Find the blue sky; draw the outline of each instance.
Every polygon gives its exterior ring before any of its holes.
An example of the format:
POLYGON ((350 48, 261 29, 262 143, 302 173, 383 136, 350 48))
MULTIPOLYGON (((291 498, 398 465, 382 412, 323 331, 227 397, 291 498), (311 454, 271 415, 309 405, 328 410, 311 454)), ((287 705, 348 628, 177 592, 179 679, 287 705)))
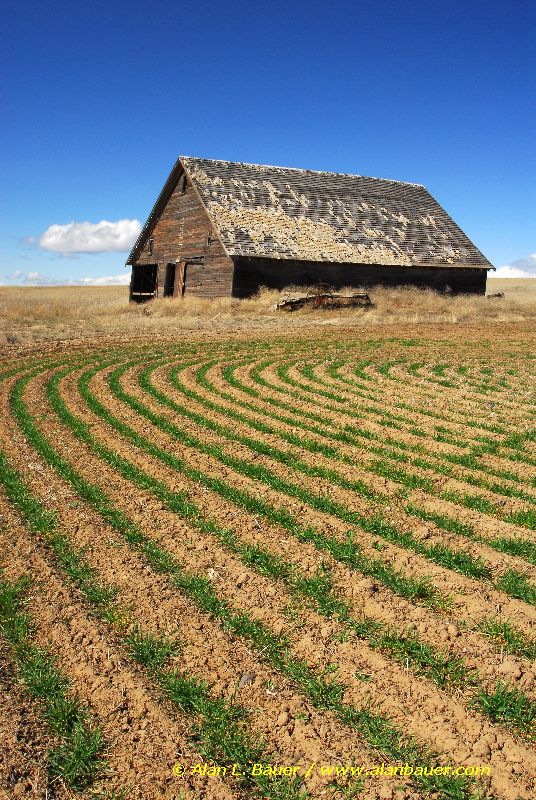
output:
POLYGON ((102 280, 128 273, 123 264, 138 221, 144 221, 178 154, 355 173, 423 183, 496 267, 514 263, 521 272, 536 272, 536 4, 531 0, 473 0, 285 2, 210 2, 111 3, 35 2, 6 0, 1 54, 3 125, 1 148, 2 195, 0 283, 102 280))

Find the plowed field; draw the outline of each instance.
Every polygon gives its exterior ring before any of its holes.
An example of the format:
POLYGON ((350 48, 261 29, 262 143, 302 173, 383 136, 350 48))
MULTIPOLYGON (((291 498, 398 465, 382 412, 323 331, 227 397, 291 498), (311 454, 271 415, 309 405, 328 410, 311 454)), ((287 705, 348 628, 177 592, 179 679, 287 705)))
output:
POLYGON ((306 334, 296 338, 83 346, 4 360, 0 376, 0 634, 0 686, 9 699, 0 710, 2 790, 6 797, 197 798, 347 798, 528 800, 536 796, 536 438, 532 348, 523 338, 448 340, 373 338, 363 332, 360 338, 306 334))

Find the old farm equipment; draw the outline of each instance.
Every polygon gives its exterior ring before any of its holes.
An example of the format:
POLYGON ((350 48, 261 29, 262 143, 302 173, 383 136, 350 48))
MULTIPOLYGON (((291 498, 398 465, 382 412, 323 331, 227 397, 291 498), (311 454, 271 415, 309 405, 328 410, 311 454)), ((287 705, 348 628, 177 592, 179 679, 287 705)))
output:
POLYGON ((323 283, 319 283, 306 293, 295 297, 286 298, 277 304, 276 309, 291 312, 304 308, 321 309, 327 309, 325 310, 348 308, 369 308, 373 305, 368 293, 338 294, 330 285, 323 283))

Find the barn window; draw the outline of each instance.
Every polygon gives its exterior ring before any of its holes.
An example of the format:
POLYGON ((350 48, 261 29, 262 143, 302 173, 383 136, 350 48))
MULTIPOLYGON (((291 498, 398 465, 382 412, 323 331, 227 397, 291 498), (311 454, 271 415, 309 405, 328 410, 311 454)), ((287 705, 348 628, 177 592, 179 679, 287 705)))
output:
POLYGON ((149 254, 152 254, 153 252, 153 238, 149 238, 147 245, 147 249, 149 254))
POLYGON ((211 232, 208 232, 207 237, 207 248, 210 248, 212 241, 212 236, 211 232))
POLYGON ((187 193, 188 188, 188 184, 187 179, 185 175, 183 175, 181 179, 180 186, 180 190, 181 194, 183 194, 187 193))

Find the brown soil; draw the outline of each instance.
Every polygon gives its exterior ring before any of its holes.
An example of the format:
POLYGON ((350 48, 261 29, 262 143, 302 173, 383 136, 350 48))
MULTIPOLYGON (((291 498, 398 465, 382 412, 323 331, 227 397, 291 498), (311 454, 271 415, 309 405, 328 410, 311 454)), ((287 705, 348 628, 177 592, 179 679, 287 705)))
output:
MULTIPOLYGON (((445 592, 452 593, 459 612, 472 619, 481 619, 489 614, 489 604, 502 603, 506 613, 524 614, 532 622, 536 621, 536 611, 531 607, 526 607, 519 601, 514 601, 489 587, 478 583, 431 563, 422 557, 387 543, 380 557, 411 575, 418 576, 424 573, 430 575, 437 586, 445 592), (467 598, 471 594, 471 605, 467 598)), ((208 457, 196 450, 184 447, 156 428, 150 422, 144 422, 144 434, 152 441, 186 459, 189 465, 225 480, 299 516, 303 524, 312 524, 343 539, 349 525, 328 514, 317 511, 294 499, 263 486, 260 492, 257 483, 226 466, 217 465, 208 457)), ((149 471, 165 480, 170 487, 177 491, 189 487, 192 491, 191 483, 160 462, 129 444, 119 442, 117 435, 100 426, 93 431, 100 439, 144 469, 149 466, 149 471)), ((96 395, 120 418, 132 425, 136 424, 136 414, 105 393, 102 385, 96 395)), ((360 535, 360 542, 364 553, 370 556, 378 556, 373 544, 376 538, 363 531, 360 535)), ((97 419, 73 403, 72 410, 83 414, 95 424, 97 419)), ((223 503, 216 495, 213 500, 217 508, 223 503)), ((238 446, 233 443, 229 448, 230 453, 237 452, 238 446)), ((180 420, 182 428, 188 430, 191 425, 180 420)), ((306 484, 311 480, 300 475, 299 481, 306 484)), ((66 394, 67 399, 73 398, 73 387, 66 394)), ((208 433, 202 437, 209 442, 212 435, 208 433)), ((203 496, 211 496, 207 490, 200 490, 203 496)), ((97 388, 100 382, 95 378, 92 383, 97 388)), ((148 406, 152 402, 145 397, 148 406)), ((255 461, 262 462, 260 455, 255 461)))
MULTIPOLYGON (((145 628, 179 636, 181 646, 180 664, 201 678, 207 679, 216 695, 235 696, 240 676, 248 674, 256 675, 254 683, 240 692, 238 699, 254 711, 252 722, 256 734, 267 742, 269 752, 283 763, 300 764, 320 761, 328 757, 342 763, 375 763, 374 753, 333 719, 331 714, 320 714, 289 687, 286 680, 253 658, 247 646, 235 639, 229 640, 216 623, 170 589, 129 551, 123 553, 113 533, 95 519, 91 520, 92 512, 85 510, 89 520, 86 535, 91 531, 91 542, 79 537, 79 529, 73 538, 78 546, 89 545, 93 564, 101 548, 98 542, 99 530, 103 529, 102 536, 108 543, 108 551, 97 565, 105 578, 113 577, 114 583, 121 588, 121 599, 134 609, 134 617, 142 620, 145 628), (286 723, 279 722, 284 712, 288 718, 286 723)), ((190 538, 188 542, 193 553, 178 551, 176 538, 179 529, 174 519, 172 526, 162 525, 164 532, 157 537, 167 548, 180 554, 187 567, 204 572, 208 563, 222 572, 230 573, 232 560, 225 566, 214 552, 213 542, 190 538)), ((74 494, 51 474, 47 478, 47 490, 43 493, 41 476, 31 484, 33 490, 52 503, 62 502, 61 515, 66 530, 72 530, 72 514, 66 511, 74 494)), ((273 619, 273 611, 261 609, 263 593, 258 592, 249 599, 248 609, 253 617, 273 619)), ((238 564, 230 578, 230 586, 236 587, 243 568, 238 564)), ((133 515, 139 525, 143 520, 148 534, 152 526, 145 513, 133 515)), ((370 786, 369 798, 383 798, 381 786, 370 786)), ((313 791, 318 784, 318 775, 306 782, 313 791)), ((183 760, 193 764, 202 759, 189 756, 186 751, 183 760)), ((415 793, 409 789, 403 797, 413 800, 415 793)), ((275 594, 273 587, 264 586, 262 592, 275 594)), ((85 646, 91 645, 93 640, 81 637, 85 646)), ((33 461, 32 468, 38 472, 39 463, 33 461)), ((124 492, 111 496, 118 501, 124 492)), ((174 760, 168 762, 167 776, 174 760)), ((244 590, 240 599, 245 600, 247 594, 244 590)), ((92 466, 88 462, 88 475, 92 466)))
MULTIPOLYGON (((498 748, 519 746, 507 735, 497 734, 485 720, 471 721, 463 707, 437 690, 431 699, 429 686, 424 680, 408 676, 406 671, 359 643, 359 656, 351 643, 323 642, 326 632, 323 619, 312 613, 303 613, 300 622, 300 631, 292 649, 297 657, 306 657, 316 668, 325 669, 334 659, 338 665, 340 677, 349 686, 345 700, 362 705, 372 690, 379 708, 389 704, 389 716, 401 727, 419 739, 432 742, 434 749, 442 749, 446 740, 454 756, 475 757, 483 736, 493 735, 498 748), (364 684, 355 678, 357 664, 357 673, 372 676, 372 681, 364 684), (391 699, 394 685, 401 702, 393 703, 391 699), (467 755, 466 742, 474 743, 467 755), (408 718, 408 707, 412 707, 412 716, 408 718)), ((244 571, 240 564, 210 542, 200 558, 199 547, 194 558, 186 558, 186 564, 208 574, 214 573, 217 586, 229 603, 274 627, 284 624, 283 609, 289 605, 291 598, 279 589, 276 595, 269 581, 244 571)), ((127 486, 121 478, 102 466, 97 482, 110 493, 115 503, 149 531, 156 506, 147 497, 130 487, 129 502, 125 504, 127 486), (132 515, 132 506, 138 510, 132 515)), ((77 453, 75 460, 81 472, 95 481, 96 465, 92 464, 94 457, 79 446, 69 433, 56 426, 53 420, 47 418, 47 428, 60 452, 70 459, 77 453)), ((161 531, 157 538, 176 552, 177 519, 160 508, 161 531)), ((43 398, 33 392, 27 395, 34 414, 42 406, 43 398)), ((113 448, 132 459, 134 448, 122 446, 116 437, 113 448)), ((150 460, 140 455, 136 460, 145 469, 150 468, 150 460)), ((500 758, 494 757, 494 771, 500 776, 502 771, 500 758)), ((74 412, 72 387, 64 393, 74 412)), ((208 631, 208 638, 212 642, 218 639, 216 631, 208 631)), ((223 654, 218 652, 217 664, 225 664, 223 654)), ((178 614, 170 611, 164 617, 176 619, 178 614)), ((214 686, 229 691, 231 686, 223 684, 214 686)), ((259 667, 246 665, 245 670, 252 669, 259 671, 259 667)), ((36 381, 31 388, 36 389, 40 381, 36 381)), ((98 430, 99 438, 108 438, 98 430)), ((166 471, 160 467, 160 479, 166 471)), ((213 505, 207 497, 208 509, 213 505)), ((337 741, 343 742, 342 733, 337 741)))
MULTIPOLYGON (((374 373, 373 400, 361 399, 353 388, 332 379, 323 366, 346 341, 337 333, 315 338, 304 330, 255 348, 240 340, 244 332, 219 342, 206 333, 184 351, 165 339, 121 352, 118 340, 100 340, 75 352, 42 348, 40 358, 51 358, 51 367, 32 379, 23 397, 46 439, 83 477, 100 488, 146 535, 165 546, 187 569, 209 578, 217 594, 231 607, 288 636, 290 653, 320 673, 337 665, 337 678, 346 685, 344 701, 360 707, 369 704, 407 734, 440 754, 440 763, 490 764, 493 772, 488 791, 500 800, 530 800, 536 763, 527 740, 471 709, 472 688, 442 689, 363 641, 345 636, 343 624, 327 619, 296 599, 284 585, 247 567, 212 536, 199 532, 148 492, 135 487, 76 438, 51 410, 44 389, 55 359, 76 356, 97 360, 96 346, 104 348, 102 357, 148 361, 159 348, 166 363, 153 372, 154 385, 179 403, 241 434, 274 446, 311 464, 329 468, 393 497, 389 506, 377 505, 324 479, 313 479, 165 409, 143 391, 137 382, 138 366, 132 366, 121 380, 126 390, 186 432, 320 495, 325 495, 365 515, 382 510, 399 527, 430 543, 441 542, 483 558, 497 576, 509 567, 521 568, 534 582, 536 571, 526 562, 409 517, 401 507, 407 501, 472 522, 484 539, 506 534, 536 541, 535 533, 415 490, 403 499, 398 482, 370 474, 365 467, 374 457, 365 448, 334 443, 341 453, 354 458, 355 466, 317 455, 186 399, 168 381, 169 366, 194 359, 218 361, 207 378, 235 399, 239 411, 242 393, 224 382, 220 365, 250 361, 234 373, 243 383, 263 392, 262 399, 244 397, 259 409, 258 418, 276 429, 294 430, 268 418, 271 397, 291 403, 296 420, 303 410, 322 415, 335 430, 359 422, 344 412, 370 405, 361 422, 365 430, 430 447, 430 462, 436 464, 439 453, 463 453, 465 448, 415 436, 410 427, 417 424, 429 438, 441 423, 463 441, 476 446, 479 434, 500 441, 502 436, 465 425, 478 398, 477 386, 483 361, 477 328, 466 328, 462 344, 445 330, 409 350, 398 341, 385 341, 381 350, 353 348, 355 359, 370 357, 378 365, 405 355, 409 363, 427 363, 418 376, 409 375, 403 364, 392 372, 402 383, 374 373), (301 373, 310 352, 315 352, 315 374, 345 402, 340 404, 303 391, 299 400, 280 393, 286 385, 271 367, 262 372, 272 388, 262 388, 251 379, 251 366, 266 359, 294 362, 288 374, 313 391, 320 386, 301 373), (436 363, 468 364, 467 387, 437 387, 431 367, 436 363), (376 405, 404 418, 400 432, 384 425, 371 408, 376 405), (415 405, 416 417, 394 406, 393 400, 415 405), (429 408, 443 415, 445 423, 417 411, 429 408)), ((315 710, 304 694, 268 665, 246 641, 234 636, 151 569, 38 455, 18 429, 7 399, 12 379, 6 380, 0 393, 0 445, 40 501, 58 513, 59 523, 105 581, 118 587, 118 600, 145 631, 169 635, 180 642, 180 653, 171 664, 207 681, 213 697, 235 698, 250 711, 248 726, 280 763, 375 763, 382 760, 356 732, 344 727, 331 713, 315 710), (250 685, 238 689, 241 676, 255 675, 250 685)), ((47 548, 29 533, 4 498, 0 498, 6 525, 1 536, 6 576, 33 574, 36 584, 30 600, 38 643, 49 646, 78 693, 105 729, 111 773, 101 781, 104 789, 130 788, 130 796, 144 800, 173 797, 228 798, 242 796, 229 780, 192 780, 178 784, 169 771, 176 760, 202 761, 189 739, 195 721, 163 702, 147 675, 131 661, 112 627, 93 618, 78 593, 55 568, 47 548)), ((221 526, 231 527, 244 543, 256 544, 312 576, 322 562, 330 569, 335 587, 355 613, 385 622, 401 631, 411 625, 422 638, 452 655, 462 656, 490 692, 500 678, 535 699, 535 665, 501 651, 474 626, 485 618, 498 614, 534 638, 536 630, 536 609, 481 582, 468 579, 390 543, 378 548, 376 537, 361 533, 362 552, 415 576, 430 575, 437 588, 453 597, 453 607, 447 612, 424 608, 397 597, 390 590, 292 537, 287 530, 254 516, 175 471, 125 439, 89 409, 76 388, 80 368, 61 380, 60 392, 72 414, 88 423, 95 438, 175 491, 186 491, 191 499, 221 526)), ((328 534, 342 539, 349 525, 247 477, 165 434, 114 397, 107 383, 108 367, 91 379, 91 390, 112 414, 191 466, 289 511, 328 534)), ((501 337, 494 345, 494 360, 517 391, 494 389, 482 421, 515 430, 534 422, 528 403, 530 379, 520 326, 502 322, 501 337), (518 376, 509 376, 509 367, 519 364, 518 376)), ((26 743, 7 756, 7 764, 30 781, 47 780, 42 767, 46 736, 34 704, 28 704, 14 686, 7 686, 14 708, 28 708, 34 717, 0 713, 0 723, 13 743, 13 730, 28 729, 26 743)), ((369 780, 362 796, 372 800, 426 797, 407 786, 369 780)), ((448 481, 434 472, 403 465, 409 472, 439 479, 435 487, 463 489, 498 502, 502 496, 464 483, 464 466, 448 481)), ((517 474, 529 493, 533 468, 526 472, 499 452, 482 463, 517 474)), ((180 377, 187 387, 223 407, 234 406, 196 384, 194 366, 180 377)), ((3 370, 30 368, 35 357, 12 354, 3 370)), ((314 799, 326 796, 326 781, 316 776, 305 782, 314 799)), ((505 498, 504 513, 527 506, 521 500, 505 498)))
POLYGON ((31 702, 14 680, 14 667, 7 648, 3 647, 0 650, 0 799, 5 800, 14 800, 18 798, 44 798, 47 791, 50 796, 62 800, 72 795, 60 782, 52 782, 45 769, 46 754, 52 743, 31 702))
MULTIPOLYGON (((119 791, 128 789, 129 797, 144 799, 149 797, 174 798, 177 786, 170 769, 177 760, 184 759, 191 763, 204 760, 188 743, 187 738, 191 725, 189 721, 162 707, 141 671, 128 662, 114 640, 85 612, 74 590, 60 581, 41 553, 41 549, 8 512, 10 536, 2 535, 2 565, 6 579, 15 580, 24 575, 30 575, 36 584, 30 599, 29 611, 38 623, 35 633, 35 642, 51 652, 76 693, 91 710, 96 720, 103 728, 109 772, 100 781, 103 789, 119 791)), ((223 782, 218 788, 212 781, 200 786, 193 783, 183 787, 189 800, 200 795, 215 800, 219 797, 231 800, 233 794, 223 782)))
MULTIPOLYGON (((260 432, 217 413, 192 400, 187 399, 166 380, 163 369, 157 369, 153 374, 153 384, 180 405, 218 423, 232 427, 234 432, 264 442, 290 454, 296 453, 299 458, 310 465, 336 470, 345 480, 362 480, 372 489, 383 494, 396 495, 400 493, 400 484, 365 470, 361 466, 374 461, 363 448, 359 450, 359 461, 355 460, 354 465, 339 463, 318 453, 313 454, 289 444, 278 437, 260 432)), ((408 493, 407 500, 426 507, 431 511, 452 514, 463 521, 475 523, 477 531, 479 523, 483 523, 483 535, 522 534, 531 539, 532 531, 524 531, 518 526, 493 518, 487 519, 481 514, 436 497, 431 497, 421 491, 415 490, 408 493)), ((414 475, 435 478, 438 492, 444 489, 472 492, 500 504, 504 513, 511 513, 527 506, 522 500, 506 499, 489 491, 447 478, 437 480, 438 475, 431 470, 409 466, 408 471, 414 475)), ((366 510, 369 506, 354 493, 337 489, 328 480, 318 479, 307 481, 301 473, 298 481, 312 489, 338 500, 353 510, 366 510)), ((277 461, 253 453, 248 447, 233 443, 233 453, 246 460, 254 459, 256 464, 264 464, 273 472, 291 481, 296 481, 296 472, 283 468, 277 461)), ((140 391, 133 380, 126 380, 125 385, 129 392, 134 394, 154 411, 172 420, 173 414, 140 391)), ((212 441, 225 445, 225 440, 206 429, 190 424, 186 418, 181 417, 181 428, 190 430, 204 441, 212 441)), ((461 549, 480 554, 479 550, 461 537, 449 536, 442 530, 439 535, 443 541, 452 540, 461 549)), ((492 551, 486 551, 485 558, 504 568, 509 559, 492 551)), ((189 390, 196 390, 190 371, 181 376, 181 381, 189 390)), ((344 445, 338 449, 347 456, 356 459, 356 449, 344 445)), ((277 427, 296 434, 296 429, 276 422, 277 427)), ((429 525, 426 532, 427 540, 435 526, 429 525)), ((197 393, 206 398, 206 391, 197 387, 197 393)), ((406 527, 408 522, 407 515, 403 515, 404 522, 398 527, 406 527)), ((274 427, 274 421, 266 418, 266 422, 274 427)), ((322 441, 312 433, 311 438, 322 441)))

